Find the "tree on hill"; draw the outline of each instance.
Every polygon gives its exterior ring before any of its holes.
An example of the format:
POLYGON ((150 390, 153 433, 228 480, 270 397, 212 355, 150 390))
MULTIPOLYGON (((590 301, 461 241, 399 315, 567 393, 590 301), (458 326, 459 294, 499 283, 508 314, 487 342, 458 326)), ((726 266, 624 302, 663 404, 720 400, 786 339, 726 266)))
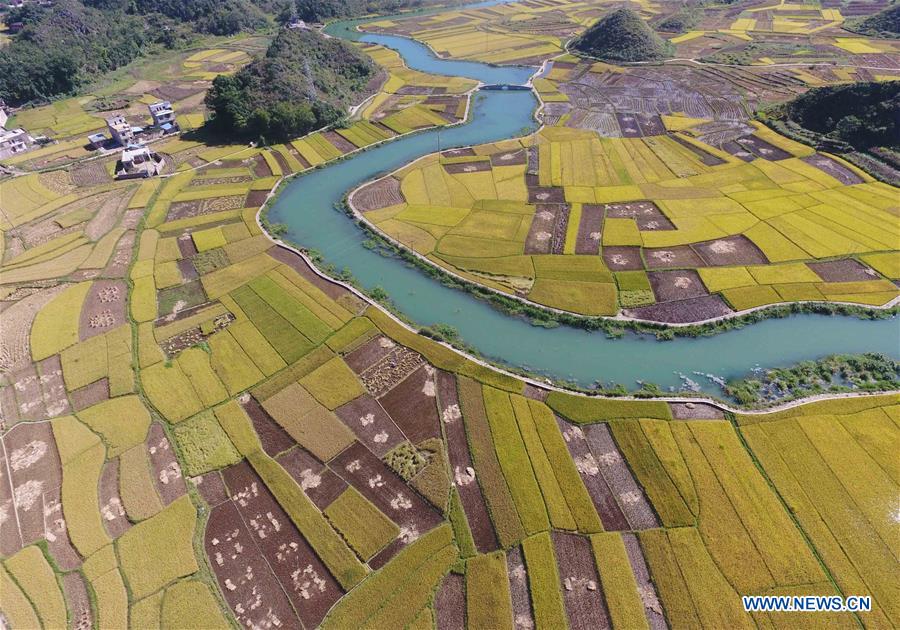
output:
POLYGON ((591 56, 614 61, 632 62, 661 60, 671 55, 672 45, 662 39, 650 27, 636 12, 628 8, 620 8, 606 15, 592 26, 573 43, 572 48, 591 56))
POLYGON ((343 116, 342 110, 362 93, 376 73, 376 68, 367 56, 342 41, 323 37, 319 32, 284 28, 273 41, 264 57, 249 64, 232 76, 218 75, 207 95, 206 102, 213 115, 209 125, 211 130, 224 135, 263 138, 269 141, 281 141, 300 136, 333 123, 343 116))
POLYGON ((876 37, 881 37, 896 38, 900 37, 900 3, 894 3, 879 12, 860 20, 854 20, 845 25, 846 29, 859 33, 876 37))
POLYGON ((846 143, 857 149, 867 149, 872 147, 900 148, 900 81, 863 83, 815 88, 786 105, 786 111, 788 118, 809 130, 846 143))

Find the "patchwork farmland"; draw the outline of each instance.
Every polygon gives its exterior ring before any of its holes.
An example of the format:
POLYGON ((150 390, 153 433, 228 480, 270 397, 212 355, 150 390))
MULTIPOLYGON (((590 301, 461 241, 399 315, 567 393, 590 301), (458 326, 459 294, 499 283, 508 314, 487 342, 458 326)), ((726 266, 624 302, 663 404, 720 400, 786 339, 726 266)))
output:
MULTIPOLYGON (((168 165, 161 178, 115 181, 107 158, 89 159, 81 137, 99 128, 109 99, 136 115, 152 97, 173 100, 188 131, 206 118, 203 96, 214 77, 236 71, 264 48, 265 37, 217 37, 152 64, 129 66, 109 89, 18 112, 16 121, 58 142, 2 162, 12 170, 0 183, 0 625, 12 628, 461 628, 892 627, 900 624, 897 590, 900 394, 832 398, 763 412, 740 411, 705 399, 590 398, 498 370, 415 331, 266 232, 265 208, 284 180, 412 132, 465 121, 476 81, 412 71, 393 49, 359 44, 381 69, 379 89, 344 124, 276 145, 216 144, 190 132, 153 143, 168 165), (865 613, 747 613, 741 595, 871 595, 873 610, 865 613)), ((350 203, 376 229, 446 270, 499 292, 565 311, 678 324, 789 302, 837 302, 880 308, 898 297, 897 190, 838 157, 783 137, 750 117, 760 104, 810 84, 897 77, 895 70, 779 69, 780 57, 750 44, 806 37, 825 58, 897 55, 895 42, 841 32, 842 10, 857 7, 752 3, 712 8, 675 46, 709 55, 769 53, 769 60, 730 71, 684 63, 620 67, 565 54, 565 42, 611 8, 605 3, 529 0, 369 23, 365 28, 420 38, 443 56, 503 64, 549 62, 534 83, 544 127, 531 136, 431 154, 353 192, 350 203)), ((632 2, 653 23, 669 16, 665 3, 632 2)))

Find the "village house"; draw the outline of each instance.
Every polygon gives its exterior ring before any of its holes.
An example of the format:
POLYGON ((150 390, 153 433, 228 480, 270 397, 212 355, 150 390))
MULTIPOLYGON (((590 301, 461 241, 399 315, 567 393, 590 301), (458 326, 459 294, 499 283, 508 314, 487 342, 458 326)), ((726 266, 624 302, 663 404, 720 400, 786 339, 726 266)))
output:
POLYGON ((148 106, 149 111, 153 121, 153 126, 158 128, 167 133, 177 130, 176 116, 170 102, 168 101, 161 101, 148 106))
POLYGON ((88 141, 91 148, 96 150, 103 149, 107 141, 107 137, 101 133, 95 133, 88 136, 88 141))
POLYGON ((164 159, 148 147, 141 145, 130 144, 122 152, 121 157, 116 169, 116 178, 121 179, 144 178, 159 175, 165 164, 164 159))
POLYGON ((8 115, 5 110, 1 103, 0 106, 0 130, 4 129, 8 120, 8 115))
POLYGON ((17 129, 7 130, 0 128, 0 159, 4 159, 29 150, 34 142, 33 138, 23 129, 19 128, 17 129))
POLYGON ((124 147, 129 145, 134 139, 134 133, 133 129, 124 116, 117 115, 107 119, 107 126, 111 135, 113 140, 124 147))

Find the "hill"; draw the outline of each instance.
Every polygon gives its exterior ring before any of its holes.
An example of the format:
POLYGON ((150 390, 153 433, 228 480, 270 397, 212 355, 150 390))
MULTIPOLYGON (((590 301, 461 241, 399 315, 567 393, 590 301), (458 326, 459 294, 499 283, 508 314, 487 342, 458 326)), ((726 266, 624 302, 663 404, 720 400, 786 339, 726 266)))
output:
POLYGON ((875 37, 883 37, 896 38, 900 37, 900 4, 895 3, 875 14, 860 20, 855 20, 845 25, 846 29, 859 33, 875 37))
POLYGON ((591 56, 616 61, 632 62, 660 60, 671 55, 671 45, 658 36, 637 13, 627 8, 620 8, 606 15, 592 26, 573 43, 572 48, 591 56))
POLYGON ((376 68, 368 57, 342 41, 325 37, 316 31, 283 29, 271 44, 264 58, 254 61, 232 76, 221 75, 214 80, 205 102, 214 115, 209 127, 215 132, 278 140, 299 136, 332 123, 343 115, 342 110, 361 94, 376 74, 376 68))
POLYGON ((786 105, 787 118, 806 129, 850 145, 857 149, 863 150, 877 146, 900 147, 900 81, 862 83, 813 89, 786 105))

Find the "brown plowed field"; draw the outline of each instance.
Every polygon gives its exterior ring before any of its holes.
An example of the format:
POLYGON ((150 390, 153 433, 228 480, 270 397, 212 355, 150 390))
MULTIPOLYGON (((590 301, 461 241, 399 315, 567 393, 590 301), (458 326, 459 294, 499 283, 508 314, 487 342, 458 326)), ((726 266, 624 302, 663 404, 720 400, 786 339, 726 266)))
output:
POLYGON ((611 270, 616 271, 641 270, 644 269, 644 265, 639 247, 615 246, 603 246, 602 255, 605 263, 611 270))
POLYGON ((606 424, 594 424, 583 428, 592 454, 606 482, 628 522, 627 529, 636 530, 659 527, 659 522, 641 487, 633 477, 623 456, 614 441, 606 424))
POLYGON ((311 628, 317 626, 334 603, 343 595, 343 591, 309 544, 297 529, 259 477, 247 463, 243 462, 223 470, 223 479, 243 520, 261 553, 290 599, 304 626, 311 628))
POLYGON ((464 577, 450 572, 442 581, 437 591, 434 604, 437 630, 464 630, 466 609, 464 587, 464 577))
POLYGON ((696 271, 690 270, 673 270, 671 271, 655 271, 647 274, 657 302, 668 302, 703 296, 709 294, 696 271))
POLYGON ((528 578, 520 547, 515 547, 507 552, 507 572, 509 580, 514 626, 518 630, 531 630, 535 623, 530 599, 528 578))
POLYGON ((435 369, 428 365, 423 365, 379 399, 380 403, 398 426, 413 444, 418 444, 429 438, 440 438, 441 434, 436 399, 435 369))
POLYGON ((153 423, 150 428, 146 443, 153 476, 157 491, 164 505, 168 505, 173 501, 183 495, 186 491, 183 475, 170 443, 160 423, 153 423))
POLYGON ((279 456, 277 460, 285 469, 318 508, 322 511, 335 500, 347 487, 347 483, 317 460, 314 456, 301 447, 297 446, 279 456))
POLYGON ((109 387, 108 378, 105 377, 79 389, 73 391, 70 395, 74 411, 79 411, 86 408, 103 401, 109 399, 109 387))
POLYGON ((844 282, 873 280, 879 278, 878 274, 861 263, 853 259, 845 259, 830 261, 807 263, 807 266, 821 278, 824 282, 844 282))
POLYGON ((560 578, 560 585, 570 629, 575 630, 608 630, 611 626, 595 565, 591 544, 586 538, 573 534, 552 531, 551 536, 553 541, 560 578))
MULTIPOLYGON (((598 253, 601 238, 604 216, 603 206, 596 204, 583 204, 575 248, 575 254, 590 254, 594 255, 598 253)), ((616 268, 622 269, 625 267, 618 267, 616 268)))
POLYGON ((718 295, 709 295, 675 302, 671 302, 622 311, 625 315, 644 320, 668 323, 685 323, 696 322, 726 315, 733 312, 718 295))
POLYGON ((382 457, 393 448, 404 441, 405 437, 403 433, 379 403, 367 393, 336 409, 335 413, 376 456, 382 457))
POLYGON ((627 520, 601 472, 600 467, 593 454, 581 428, 557 417, 557 422, 572 458, 599 515, 605 530, 627 530, 629 526, 627 520))
POLYGON ((467 439, 458 399, 456 375, 438 370, 438 394, 442 420, 447 442, 452 481, 456 487, 477 549, 481 553, 487 553, 498 549, 498 543, 482 492, 475 476, 475 471, 467 443, 467 439))
POLYGON ((768 263, 768 259, 756 245, 746 237, 742 235, 735 235, 724 238, 693 244, 693 249, 699 254, 706 264, 713 266, 753 265, 768 263))
POLYGON ((294 440, 265 410, 255 398, 248 397, 246 401, 240 404, 250 418, 264 450, 270 457, 274 457, 278 454, 291 448, 297 444, 294 440))
POLYGON ((658 269, 692 267, 701 267, 705 266, 703 260, 699 257, 695 251, 688 246, 677 246, 669 248, 646 248, 644 251, 644 256, 646 260, 648 269, 658 269))
POLYGON ((99 484, 99 494, 100 514, 105 528, 110 537, 114 539, 120 536, 132 526, 126 515, 118 490, 118 477, 119 459, 115 458, 106 462, 103 468, 99 484))
POLYGON ((405 199, 402 194, 399 180, 393 177, 388 177, 374 182, 363 187, 354 194, 352 199, 354 207, 362 213, 404 203, 405 199))

